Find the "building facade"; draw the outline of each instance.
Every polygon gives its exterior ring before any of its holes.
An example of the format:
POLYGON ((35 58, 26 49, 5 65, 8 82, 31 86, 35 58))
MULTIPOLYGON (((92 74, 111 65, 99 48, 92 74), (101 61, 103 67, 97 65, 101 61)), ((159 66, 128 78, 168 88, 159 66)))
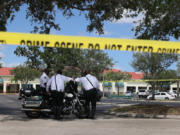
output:
MULTIPOLYGON (((20 88, 21 88, 22 85, 21 82, 17 82, 13 81, 13 79, 14 75, 12 75, 11 70, 15 69, 14 68, 8 67, 2 67, 4 68, 0 68, 0 93, 18 93, 20 88)), ((35 88, 39 87, 40 82, 39 79, 35 79, 37 80, 31 81, 28 83, 33 84, 34 89, 35 88)))
MULTIPOLYGON (((112 94, 123 94, 127 92, 127 91, 134 92, 138 92, 138 91, 143 89, 147 90, 151 90, 151 86, 147 83, 142 81, 143 75, 143 73, 131 72, 126 72, 128 73, 132 76, 131 79, 131 81, 125 82, 100 82, 100 90, 104 91, 105 93, 112 94)), ((4 68, 0 68, 0 93, 17 93, 21 87, 22 86, 21 82, 14 82, 13 79, 14 76, 12 75, 11 70, 15 68, 6 67, 2 67, 4 68)), ((30 83, 28 84, 33 84, 33 86, 35 89, 39 87, 40 83, 40 81, 41 80, 37 79, 33 81, 28 82, 30 83)), ((173 84, 171 84, 169 90, 176 90, 177 88, 177 84, 175 83, 173 84)), ((115 72, 118 72, 118 70, 116 69, 111 69, 115 72)))

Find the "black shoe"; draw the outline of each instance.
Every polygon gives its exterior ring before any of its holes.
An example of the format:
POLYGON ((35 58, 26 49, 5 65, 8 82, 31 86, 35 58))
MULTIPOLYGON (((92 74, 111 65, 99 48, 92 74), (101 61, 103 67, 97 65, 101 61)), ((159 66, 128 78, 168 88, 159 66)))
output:
POLYGON ((91 119, 95 119, 95 117, 93 116, 88 117, 91 119))
POLYGON ((56 121, 57 120, 60 120, 64 118, 61 116, 55 116, 56 121))
POLYGON ((91 117, 88 115, 86 116, 84 117, 88 119, 91 117))

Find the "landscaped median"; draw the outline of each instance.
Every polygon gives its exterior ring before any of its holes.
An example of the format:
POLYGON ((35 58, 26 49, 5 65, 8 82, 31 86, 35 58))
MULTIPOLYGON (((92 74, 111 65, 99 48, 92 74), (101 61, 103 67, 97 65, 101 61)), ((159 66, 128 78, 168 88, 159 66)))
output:
POLYGON ((169 106, 163 105, 149 105, 143 104, 139 104, 137 105, 125 106, 121 107, 117 107, 110 110, 109 111, 110 114, 115 115, 119 117, 125 117, 142 118, 180 118, 180 107, 169 106))

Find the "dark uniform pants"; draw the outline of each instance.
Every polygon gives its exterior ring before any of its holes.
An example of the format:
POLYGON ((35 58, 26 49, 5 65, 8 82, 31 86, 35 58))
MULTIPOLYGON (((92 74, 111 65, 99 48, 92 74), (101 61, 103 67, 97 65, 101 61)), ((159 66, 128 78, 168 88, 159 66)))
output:
POLYGON ((45 100, 48 100, 48 96, 46 90, 46 88, 40 87, 39 91, 38 89, 38 94, 42 96, 43 96, 44 101, 45 100))
POLYGON ((86 99, 85 104, 86 109, 87 117, 94 117, 95 116, 96 108, 96 102, 97 98, 96 100, 97 94, 97 92, 95 88, 92 89, 87 91, 85 91, 85 101, 86 99), (90 106, 91 103, 91 108, 90 106))
POLYGON ((51 95, 53 99, 53 111, 57 120, 58 119, 62 116, 60 116, 62 112, 63 105, 64 93, 62 92, 60 92, 53 90, 51 91, 51 95))
POLYGON ((55 106, 62 106, 63 105, 64 93, 63 92, 59 92, 54 90, 51 91, 52 97, 54 102, 53 102, 55 106))
POLYGON ((46 94, 46 88, 42 87, 41 86, 38 90, 38 94, 43 95, 44 95, 45 92, 46 94))

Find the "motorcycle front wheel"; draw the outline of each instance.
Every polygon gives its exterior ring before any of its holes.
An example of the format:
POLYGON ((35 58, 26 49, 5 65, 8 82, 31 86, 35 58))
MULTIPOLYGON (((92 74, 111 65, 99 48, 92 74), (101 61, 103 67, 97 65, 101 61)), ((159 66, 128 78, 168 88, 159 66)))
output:
POLYGON ((80 118, 84 118, 85 116, 85 108, 83 106, 80 105, 76 106, 76 108, 77 112, 75 113, 76 117, 80 118))

